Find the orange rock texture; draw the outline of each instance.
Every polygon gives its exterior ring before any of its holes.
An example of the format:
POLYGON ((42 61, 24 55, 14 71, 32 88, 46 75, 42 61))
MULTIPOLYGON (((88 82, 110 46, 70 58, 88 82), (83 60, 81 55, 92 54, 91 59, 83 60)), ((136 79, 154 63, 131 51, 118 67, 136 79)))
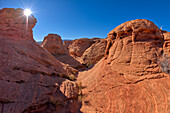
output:
POLYGON ((170 85, 169 70, 165 71, 166 66, 161 64, 165 61, 166 63, 167 61, 161 59, 164 54, 170 54, 164 51, 163 47, 169 47, 167 46, 163 46, 166 42, 164 43, 165 36, 159 28, 151 21, 142 19, 125 22, 114 29, 108 34, 106 52, 104 58, 97 63, 92 69, 83 72, 79 72, 79 76, 78 80, 81 84, 82 90, 82 105, 81 112, 98 113, 155 113, 166 113, 170 112, 170 85))
POLYGON ((0 10, 0 59, 1 57, 0 64, 0 112, 3 113, 64 113, 69 112, 73 113, 77 112, 79 108, 79 103, 76 99, 78 95, 78 87, 76 83, 72 81, 68 80, 70 75, 71 75, 77 71, 60 62, 53 56, 43 48, 38 45, 33 39, 32 28, 36 25, 36 20, 32 14, 28 19, 28 23, 26 22, 26 18, 23 14, 23 9, 12 9, 6 8, 0 10))

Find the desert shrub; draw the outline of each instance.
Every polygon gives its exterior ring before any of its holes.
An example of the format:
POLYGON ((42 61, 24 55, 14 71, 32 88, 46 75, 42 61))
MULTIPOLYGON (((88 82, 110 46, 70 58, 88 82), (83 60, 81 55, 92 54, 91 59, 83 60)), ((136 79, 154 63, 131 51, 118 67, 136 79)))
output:
POLYGON ((62 105, 62 101, 57 99, 52 96, 50 96, 49 99, 50 103, 56 107, 59 105, 62 105))
POLYGON ((163 54, 158 60, 158 63, 162 71, 163 72, 169 74, 170 74, 170 57, 167 56, 167 54, 163 54))
POLYGON ((73 81, 77 80, 76 79, 76 78, 73 74, 69 75, 63 74, 59 74, 61 78, 63 78, 73 81))

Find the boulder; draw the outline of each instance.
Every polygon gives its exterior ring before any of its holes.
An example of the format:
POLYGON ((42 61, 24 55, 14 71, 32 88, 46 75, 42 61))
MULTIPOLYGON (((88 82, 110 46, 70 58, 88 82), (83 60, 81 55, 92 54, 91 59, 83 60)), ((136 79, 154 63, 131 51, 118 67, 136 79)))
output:
POLYGON ((78 88, 75 82, 68 80, 76 71, 76 70, 60 62, 53 56, 43 48, 39 44, 35 42, 33 38, 32 29, 36 24, 36 20, 33 15, 28 17, 28 23, 26 18, 23 14, 23 9, 14 9, 6 8, 0 10, 0 59, 1 57, 0 64, 0 90, 1 88, 0 95, 0 112, 5 113, 39 113, 37 112, 46 113, 55 113, 59 112, 61 113, 70 112, 74 113, 78 111, 79 107, 79 104, 76 98, 78 88), (71 93, 73 95, 67 95, 71 93), (68 85, 64 85, 67 83, 68 85), (67 89, 69 90, 62 90, 67 89))
POLYGON ((81 91, 82 97, 82 105, 81 112, 99 113, 103 112, 107 113, 122 112, 132 112, 137 113, 141 112, 144 113, 155 112, 160 113, 169 112, 170 110, 167 106, 170 106, 169 99, 170 92, 169 88, 170 82, 169 84, 170 79, 167 73, 162 70, 159 60, 163 54, 163 46, 164 42, 163 35, 160 29, 152 22, 148 20, 141 19, 137 19, 123 23, 114 29, 108 34, 106 51, 104 58, 97 63, 92 69, 83 72, 79 72, 78 80, 82 87, 81 91))
POLYGON ((44 48, 52 54, 56 59, 65 64, 69 64, 68 65, 77 69, 78 69, 84 68, 84 66, 80 64, 81 63, 76 60, 71 56, 70 55, 68 51, 68 49, 66 49, 66 48, 63 44, 63 42, 60 36, 56 34, 48 34, 44 39, 41 45, 44 48))

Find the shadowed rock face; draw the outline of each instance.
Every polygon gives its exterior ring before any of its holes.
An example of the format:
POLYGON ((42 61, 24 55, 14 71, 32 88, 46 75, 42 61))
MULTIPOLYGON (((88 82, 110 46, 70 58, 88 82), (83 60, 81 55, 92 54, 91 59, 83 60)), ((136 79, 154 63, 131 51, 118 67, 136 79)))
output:
POLYGON ((163 47, 164 54, 163 55, 160 60, 160 62, 162 66, 161 65, 162 69, 163 70, 165 70, 163 71, 170 74, 170 32, 166 32, 168 33, 163 33, 164 37, 164 42, 165 40, 163 47))
POLYGON ((53 113, 62 112, 60 113, 70 112, 75 113, 78 109, 79 105, 76 99, 78 92, 78 87, 76 83, 68 80, 70 75, 76 71, 70 67, 68 67, 59 61, 48 52, 37 44, 33 39, 32 30, 36 22, 35 16, 30 16, 28 20, 28 25, 26 25, 26 17, 22 15, 24 14, 22 9, 9 9, 8 8, 0 10, 0 59, 1 57, 0 64, 0 90, 1 88, 0 95, 0 113, 39 113, 37 112, 45 113, 53 113), (25 29, 26 26, 28 27, 25 29))
POLYGON ((83 38, 79 39, 73 40, 72 44, 68 46, 70 47, 68 47, 69 49, 69 53, 74 57, 81 57, 85 50, 89 47, 94 43, 94 41, 87 38, 83 38))
POLYGON ((81 63, 76 60, 71 56, 70 55, 67 49, 63 44, 62 40, 60 36, 56 34, 48 34, 44 39, 41 45, 44 48, 50 52, 56 59, 65 64, 67 64, 77 69, 83 68, 84 66, 80 64, 81 63))
MULTIPOLYGON (((165 42, 163 47, 165 54, 166 54, 170 55, 167 53, 170 53, 170 32, 166 32, 168 33, 163 33, 165 42)), ((170 57, 170 56, 169 55, 169 57, 170 57)))
POLYGON ((81 111, 86 112, 94 113, 99 112, 111 113, 118 112, 125 112, 129 113, 132 112, 137 113, 141 112, 144 113, 155 112, 160 113, 169 112, 170 110, 169 105, 170 107, 169 94, 170 96, 169 86, 170 86, 169 82, 170 80, 168 75, 161 69, 160 60, 164 53, 163 48, 164 40, 163 35, 161 31, 153 22, 147 20, 141 19, 126 22, 122 24, 114 29, 108 34, 106 52, 105 57, 96 64, 91 70, 79 73, 79 77, 78 81, 82 83, 82 87, 85 87, 82 90, 82 95, 84 96, 81 111))
POLYGON ((68 47, 70 55, 73 57, 82 64, 86 66, 86 67, 90 67, 97 63, 105 54, 106 47, 107 43, 106 39, 94 38, 90 39, 86 38, 81 38, 83 39, 77 39, 71 42, 67 42, 67 40, 65 43, 68 47))
POLYGON ((68 50, 69 50, 68 46, 69 48, 69 45, 71 45, 73 41, 71 40, 65 40, 63 44, 66 48, 68 50))
POLYGON ((85 66, 90 66, 97 63, 99 60, 100 62, 100 58, 101 60, 105 54, 106 50, 107 40, 105 39, 96 39, 94 44, 93 44, 88 48, 84 51, 83 55, 79 58, 79 60, 81 63, 87 65, 85 66))

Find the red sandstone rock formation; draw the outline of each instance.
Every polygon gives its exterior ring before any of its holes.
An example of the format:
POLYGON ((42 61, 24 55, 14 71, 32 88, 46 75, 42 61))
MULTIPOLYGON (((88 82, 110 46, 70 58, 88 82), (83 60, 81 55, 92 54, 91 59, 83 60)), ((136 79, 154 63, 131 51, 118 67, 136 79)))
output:
POLYGON ((87 48, 83 54, 83 55, 77 60, 83 64, 87 65, 85 66, 90 66, 97 63, 102 57, 103 59, 104 54, 105 56, 107 42, 106 39, 95 39, 97 40, 91 39, 95 41, 94 45, 93 43, 89 48, 87 48))
POLYGON ((79 57, 81 57, 85 50, 91 46, 94 42, 93 40, 86 38, 83 38, 74 40, 73 41, 71 45, 69 45, 68 49, 69 47, 69 52, 74 58, 79 57))
POLYGON ((161 113, 170 112, 170 100, 169 102, 170 94, 170 79, 168 75, 161 69, 161 65, 159 65, 159 59, 161 58, 163 51, 163 46, 164 42, 162 33, 160 29, 152 22, 147 20, 141 19, 129 21, 122 24, 117 27, 110 32, 107 39, 108 40, 105 58, 101 60, 91 69, 89 71, 79 72, 79 76, 78 80, 81 84, 82 90, 82 105, 81 112, 98 113, 112 113, 116 112, 119 113, 123 112, 130 113, 150 113, 148 112, 161 113))
POLYGON ((60 36, 56 34, 49 34, 45 37, 44 38, 44 39, 41 45, 43 47, 47 50, 53 55, 55 56, 56 55, 63 55, 67 54, 68 55, 69 54, 65 47, 64 46, 62 40, 60 36))
POLYGON ((86 67, 93 66, 93 64, 95 64, 103 57, 105 53, 106 47, 107 42, 106 39, 94 38, 90 39, 86 38, 81 38, 83 39, 77 39, 75 40, 70 44, 68 46, 69 51, 71 55, 72 56, 78 61, 82 64, 88 66, 86 67))
POLYGON ((61 62, 62 62, 71 66, 72 67, 76 68, 77 69, 84 68, 84 66, 82 65, 76 60, 71 56, 70 55, 68 51, 64 45, 63 44, 62 40, 60 36, 56 34, 48 34, 44 39, 41 45, 43 47, 51 53, 55 58, 61 62))
POLYGON ((32 29, 36 25, 36 20, 32 14, 28 20, 28 25, 26 25, 26 18, 23 14, 23 9, 11 9, 7 8, 0 10, 0 11, 0 59, 1 57, 0 64, 0 112, 3 113, 41 113, 59 113, 57 112, 64 113, 69 112, 76 113, 78 106, 78 101, 76 100, 78 93, 78 87, 75 82, 69 81, 69 76, 77 71, 67 66, 55 59, 51 54, 41 47, 33 40, 32 29))
POLYGON ((74 42, 71 40, 65 40, 63 44, 67 49, 68 50, 70 49, 68 48, 69 46, 70 45, 74 42))

